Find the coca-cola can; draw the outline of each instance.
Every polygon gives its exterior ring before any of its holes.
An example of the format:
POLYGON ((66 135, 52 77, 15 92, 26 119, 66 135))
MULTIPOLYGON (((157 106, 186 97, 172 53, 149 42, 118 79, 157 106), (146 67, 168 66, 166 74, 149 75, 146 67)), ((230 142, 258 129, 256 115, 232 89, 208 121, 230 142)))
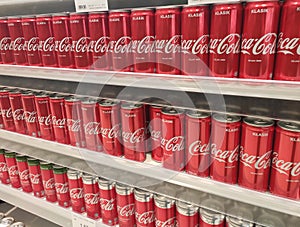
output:
POLYGON ((155 67, 155 15, 153 9, 140 8, 136 9, 132 9, 130 18, 132 43, 133 63, 133 72, 150 73, 154 73, 155 67))
POLYGON ((97 151, 102 151, 101 134, 101 127, 99 113, 99 106, 96 99, 87 99, 82 101, 81 109, 82 111, 82 118, 84 130, 85 139, 86 143, 86 148, 90 150, 97 151))
POLYGON ((68 177, 69 188, 70 192, 70 196, 72 208, 73 211, 79 213, 83 213, 85 210, 84 194, 83 189, 83 184, 82 180, 81 173, 77 171, 69 169, 67 173, 68 177))
POLYGON ((172 199, 161 195, 155 195, 154 197, 154 201, 155 207, 154 205, 155 215, 155 226, 157 227, 161 227, 168 226, 175 227, 176 225, 176 211, 175 200, 172 199))
POLYGON ((243 119, 240 152, 239 171, 238 184, 244 187, 260 191, 266 191, 268 188, 271 161, 272 149, 273 145, 274 125, 274 121, 270 120, 248 117, 243 119))
POLYGON ((190 174, 199 176, 204 177, 209 177, 210 145, 211 118, 210 113, 201 111, 191 110, 187 112, 185 119, 186 145, 185 150, 186 168, 186 172, 190 174))
POLYGON ((107 99, 106 99, 99 101, 99 109, 101 128, 101 132, 103 147, 104 152, 111 155, 118 156, 122 156, 123 152, 121 141, 121 129, 120 106, 120 102, 107 99))
POLYGON ((74 50, 75 64, 75 68, 83 69, 87 69, 90 68, 91 62, 90 41, 89 35, 88 18, 88 14, 86 13, 71 13, 70 16, 70 26, 72 39, 74 50))
POLYGON ((171 107, 164 107, 162 110, 162 116, 161 114, 162 122, 162 129, 161 144, 163 151, 163 167, 166 168, 178 171, 183 171, 185 167, 185 157, 184 150, 185 146, 184 121, 184 110, 171 107))
POLYGON ((9 176, 12 187, 16 188, 20 188, 21 186, 21 185, 18 168, 17 169, 16 154, 15 152, 7 151, 5 153, 5 158, 7 166, 9 176))
POLYGON ((139 189, 134 189, 135 205, 135 214, 136 226, 139 227, 155 227, 155 220, 154 205, 154 201, 153 194, 149 192, 139 189))
POLYGON ((5 88, 1 89, 0 90, 0 108, 4 126, 5 129, 11 131, 15 131, 15 127, 14 122, 12 110, 9 98, 9 90, 5 88))
POLYGON ((180 201, 177 201, 176 204, 176 226, 181 227, 198 227, 199 225, 199 215, 198 211, 199 209, 197 206, 180 201))
POLYGON ((130 15, 130 11, 124 10, 114 10, 109 12, 109 20, 108 25, 109 23, 110 45, 110 49, 112 52, 112 69, 115 71, 132 71, 132 66, 133 60, 132 62, 131 43, 131 38, 130 15))
POLYGON ((209 39, 209 19, 210 14, 208 5, 203 5, 199 6, 186 6, 182 9, 181 16, 181 35, 182 33, 181 42, 181 66, 182 74, 191 75, 207 76, 208 74, 209 39))
POLYGON ((102 218, 102 222, 110 226, 114 226, 119 223, 118 222, 118 217, 116 200, 116 196, 115 183, 109 180, 102 178, 98 179, 100 198, 101 214, 102 218))
POLYGON ((240 47, 242 24, 242 14, 243 8, 240 2, 236 1, 237 2, 222 4, 215 4, 211 11, 210 43, 209 46, 209 66, 212 76, 221 77, 238 77, 239 63, 240 47))
POLYGON ((68 130, 66 113, 64 96, 58 96, 50 96, 50 109, 51 113, 53 130, 55 138, 56 141, 60 143, 69 144, 70 142, 68 130))
POLYGON ((22 28, 25 41, 25 47, 27 51, 27 54, 28 64, 34 66, 40 66, 42 63, 40 53, 40 47, 39 38, 37 32, 37 28, 35 16, 25 16, 23 17, 22 18, 22 28))
POLYGON ((98 201, 100 200, 99 195, 99 189, 97 181, 97 177, 85 174, 82 176, 84 193, 84 198, 87 216, 90 218, 95 219, 99 219, 101 216, 100 202, 98 201))
POLYGON ((88 16, 89 29, 90 41, 90 49, 92 53, 92 68, 97 69, 106 70, 110 70, 111 68, 111 56, 109 51, 110 49, 110 40, 108 24, 108 16, 107 12, 90 12, 88 16))
POLYGON ((148 128, 149 128, 150 136, 150 148, 152 159, 155 161, 161 162, 163 158, 163 150, 161 146, 161 135, 162 127, 161 116, 161 112, 162 106, 156 105, 149 105, 149 120, 150 120, 148 128))
POLYGON ((146 143, 145 139, 146 133, 146 123, 145 119, 144 106, 143 104, 131 103, 124 102, 121 106, 122 131, 122 137, 124 149, 124 154, 125 158, 137 161, 142 162, 146 159, 146 143))
POLYGON ((35 102, 37 113, 40 130, 41 134, 41 138, 48 140, 54 140, 55 137, 54 136, 52 122, 52 118, 50 108, 50 101, 49 96, 45 93, 39 93, 35 95, 35 102))
POLYGON ((53 170, 53 166, 51 163, 45 162, 40 162, 41 173, 46 200, 50 202, 56 202, 57 200, 55 185, 54 175, 53 170))
POLYGON ((181 57, 180 53, 181 45, 181 11, 180 7, 176 6, 161 7, 156 9, 155 18, 155 23, 156 45, 156 72, 160 74, 181 74, 181 57))
POLYGON ((22 103, 24 112, 24 116, 28 135, 35 137, 40 137, 41 135, 39 127, 39 125, 37 113, 35 102, 35 93, 30 91, 25 91, 23 92, 22 93, 22 103))
POLYGON ((17 154, 16 156, 17 166, 19 173, 20 180, 21 186, 23 191, 29 193, 33 191, 31 184, 30 178, 29 169, 27 162, 27 157, 23 155, 17 154))
POLYGON ((70 207, 71 203, 70 199, 69 186, 67 174, 67 168, 62 166, 54 165, 53 168, 55 184, 55 187, 57 196, 58 204, 63 207, 70 207))
POLYGON ((74 68, 74 59, 73 46, 70 28, 70 21, 69 14, 65 13, 64 13, 53 14, 52 19, 53 33, 55 41, 55 48, 57 56, 58 66, 61 68, 74 68))
POLYGON ((221 114, 215 114, 213 116, 211 134, 211 156, 210 177, 215 180, 227 183, 234 184, 237 182, 238 168, 238 163, 240 143, 240 135, 241 117, 237 116, 221 114))
POLYGON ((68 131, 70 139, 70 143, 72 146, 81 147, 85 147, 85 140, 83 124, 82 119, 81 104, 81 100, 77 98, 73 97, 68 97, 70 98, 65 98, 65 105, 66 117, 68 129, 68 131))
POLYGON ((233 217, 227 216, 226 219, 226 227, 254 227, 254 224, 248 221, 235 217, 233 217))
POLYGON ((10 182, 10 180, 8 172, 8 168, 6 162, 5 155, 5 151, 4 149, 0 149, 0 179, 2 184, 9 184, 10 182))
POLYGON ((134 191, 133 193, 134 188, 130 186, 119 183, 116 183, 116 193, 117 209, 119 222, 119 226, 122 227, 134 227, 135 225, 135 206, 134 191))
POLYGON ((300 199, 299 187, 300 179, 300 158, 298 154, 300 151, 300 124, 298 123, 279 121, 277 124, 275 136, 273 152, 272 159, 272 164, 271 171, 270 184, 269 188, 271 193, 277 195, 293 199, 300 199))
POLYGON ((25 41, 22 28, 22 21, 21 17, 9 17, 8 20, 8 27, 11 40, 12 44, 14 58, 17 65, 26 65, 28 64, 26 50, 25 45, 25 41))
POLYGON ((276 49, 277 35, 280 12, 280 6, 278 1, 264 1, 260 2, 254 1, 248 1, 244 9, 243 30, 241 48, 239 78, 260 79, 272 79, 273 71, 276 49), (260 30, 256 28, 260 26, 260 30))
POLYGON ((28 162, 30 180, 34 195, 37 197, 44 197, 45 193, 44 191, 42 178, 41 175, 40 163, 39 160, 32 158, 27 158, 27 164, 28 162))
POLYGON ((9 98, 11 106, 12 112, 12 114, 16 131, 17 132, 23 134, 27 134, 27 130, 25 120, 24 112, 23 108, 21 91, 17 89, 13 90, 10 90, 9 93, 9 98))
POLYGON ((53 67, 57 67, 57 58, 55 50, 55 42, 52 25, 52 16, 50 15, 37 15, 36 17, 37 33, 39 38, 40 46, 41 57, 43 66, 53 67))
POLYGON ((0 18, 0 53, 1 59, 3 64, 13 64, 14 62, 14 58, 12 45, 11 38, 9 32, 8 26, 8 22, 7 18, 0 18))
POLYGON ((200 208, 200 219, 199 226, 204 227, 225 227, 225 217, 223 214, 215 212, 216 211, 207 210, 209 209, 200 208))

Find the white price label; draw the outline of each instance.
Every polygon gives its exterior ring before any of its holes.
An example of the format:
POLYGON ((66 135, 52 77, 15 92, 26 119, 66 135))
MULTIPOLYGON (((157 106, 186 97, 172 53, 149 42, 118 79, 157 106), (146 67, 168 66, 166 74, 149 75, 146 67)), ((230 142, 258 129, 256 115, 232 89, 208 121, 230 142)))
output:
POLYGON ((108 0, 74 0, 76 9, 76 12, 83 12, 100 11, 107 11, 108 9, 108 0))
POLYGON ((203 3, 203 0, 188 0, 188 5, 197 5, 203 3))
POLYGON ((97 227, 97 223, 96 221, 83 216, 82 215, 73 213, 72 216, 72 227, 97 227))

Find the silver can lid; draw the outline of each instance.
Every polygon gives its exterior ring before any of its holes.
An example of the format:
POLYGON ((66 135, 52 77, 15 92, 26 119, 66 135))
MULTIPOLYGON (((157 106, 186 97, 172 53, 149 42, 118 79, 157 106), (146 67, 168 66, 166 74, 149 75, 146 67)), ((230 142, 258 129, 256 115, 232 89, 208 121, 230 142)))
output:
POLYGON ((161 195, 155 195, 154 198, 155 205, 160 208, 167 209, 173 207, 175 203, 175 200, 171 198, 161 195))
POLYGON ((207 210, 209 209, 200 208, 200 216, 202 220, 206 223, 210 225, 219 225, 224 222, 225 216, 223 214, 215 212, 216 211, 207 210))
POLYGON ((179 108, 169 107, 163 107, 162 109, 162 113, 166 115, 180 115, 184 113, 184 110, 179 108))
POLYGON ((0 220, 5 217, 5 214, 1 212, 0 213, 0 220))
POLYGON ((88 105, 91 104, 96 104, 97 103, 97 99, 89 98, 82 100, 82 104, 88 105))
POLYGON ((300 132, 300 123, 290 122, 282 121, 278 121, 277 125, 281 128, 288 131, 296 132, 300 132))
POLYGON ((71 169, 68 169, 67 172, 68 178, 73 180, 80 179, 81 175, 79 171, 71 169))
POLYGON ((243 122, 247 124, 248 125, 256 127, 261 127, 261 128, 265 127, 269 127, 274 125, 274 121, 270 119, 266 119, 250 117, 247 117, 243 119, 243 122))
POLYGON ((92 185, 97 183, 97 177, 92 175, 87 174, 83 173, 85 174, 82 174, 82 179, 84 184, 92 185))
POLYGON ((128 185, 123 184, 119 183, 117 183, 115 184, 116 192, 117 194, 122 195, 129 195, 133 193, 134 188, 128 185))
POLYGON ((141 11, 154 11, 154 9, 152 8, 134 8, 130 10, 132 11, 130 12, 141 11))
POLYGON ((121 106, 122 109, 132 110, 133 109, 137 109, 143 106, 143 104, 139 103, 135 103, 125 102, 127 103, 123 103, 121 106))
POLYGON ((181 6, 178 6, 174 5, 176 6, 170 5, 168 6, 159 6, 155 8, 158 9, 174 9, 181 8, 181 6))
POLYGON ((234 217, 227 216, 226 219, 226 223, 228 223, 228 227, 253 227, 254 225, 253 223, 246 221, 243 220, 238 218, 234 217))
POLYGON ((192 216, 196 214, 194 213, 197 213, 199 209, 197 206, 184 202, 180 201, 176 201, 176 208, 179 213, 186 216, 192 216))
POLYGON ((104 178, 99 177, 101 178, 98 178, 98 184, 100 189, 105 190, 110 190, 114 188, 115 187, 115 183, 114 182, 104 178))
POLYGON ((52 17, 52 14, 40 14, 35 16, 38 18, 45 17, 52 17))
POLYGON ((14 218, 12 217, 6 217, 2 219, 1 220, 0 224, 10 225, 11 224, 14 222, 14 218))
POLYGON ((219 122, 226 123, 233 123, 238 122, 242 119, 240 118, 242 117, 234 115, 220 114, 214 114, 213 117, 213 119, 219 122))
POLYGON ((202 119, 207 118, 211 116, 211 114, 212 113, 203 111, 195 110, 190 110, 186 113, 187 115, 188 116, 192 118, 202 119))
POLYGON ((136 200, 140 202, 149 202, 152 198, 153 200, 153 194, 150 192, 145 191, 141 189, 134 189, 134 195, 136 200))
POLYGON ((65 102, 78 102, 81 100, 79 98, 72 96, 71 97, 65 98, 65 102))
POLYGON ((108 99, 104 99, 100 101, 99 104, 101 106, 106 107, 110 107, 118 105, 120 102, 115 100, 108 99))
POLYGON ((65 12, 60 12, 62 13, 56 13, 52 14, 53 17, 60 16, 69 16, 69 13, 65 12))
POLYGON ((25 224, 22 222, 17 222, 13 223, 10 227, 25 227, 25 224))
POLYGON ((109 13, 113 13, 117 12, 124 13, 128 13, 131 11, 129 10, 120 9, 116 9, 114 10, 110 10, 109 13))

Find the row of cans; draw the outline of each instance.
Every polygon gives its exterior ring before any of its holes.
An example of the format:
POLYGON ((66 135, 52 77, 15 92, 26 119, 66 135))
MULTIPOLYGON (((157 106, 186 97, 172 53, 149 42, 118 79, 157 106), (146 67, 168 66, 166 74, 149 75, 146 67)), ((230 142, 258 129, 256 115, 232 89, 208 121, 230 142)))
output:
POLYGON ((299 7, 300 1, 290 0, 284 2, 282 8, 278 1, 249 1, 245 4, 241 4, 238 0, 223 4, 193 6, 175 7, 160 7, 155 10, 142 8, 127 10, 114 10, 109 12, 75 13, 59 13, 51 15, 44 15, 0 18, 0 51, 3 64, 12 64, 69 68, 110 70, 119 71, 131 71, 144 73, 206 75, 221 77, 236 77, 254 79, 271 79, 274 71, 274 79, 300 81, 299 66, 300 57, 298 52, 300 31, 294 24, 300 22, 299 7))
POLYGON ((22 222, 17 221, 17 223, 13 217, 5 216, 5 214, 4 213, 0 213, 0 226, 3 227, 25 227, 25 224, 22 222))

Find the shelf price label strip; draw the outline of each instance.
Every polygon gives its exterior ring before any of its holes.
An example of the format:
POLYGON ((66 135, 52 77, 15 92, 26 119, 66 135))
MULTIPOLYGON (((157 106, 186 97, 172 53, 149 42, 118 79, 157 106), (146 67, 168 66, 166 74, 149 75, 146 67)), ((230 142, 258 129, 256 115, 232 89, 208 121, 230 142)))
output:
POLYGON ((83 12, 100 11, 108 11, 108 0, 74 0, 76 11, 77 12, 83 12))

